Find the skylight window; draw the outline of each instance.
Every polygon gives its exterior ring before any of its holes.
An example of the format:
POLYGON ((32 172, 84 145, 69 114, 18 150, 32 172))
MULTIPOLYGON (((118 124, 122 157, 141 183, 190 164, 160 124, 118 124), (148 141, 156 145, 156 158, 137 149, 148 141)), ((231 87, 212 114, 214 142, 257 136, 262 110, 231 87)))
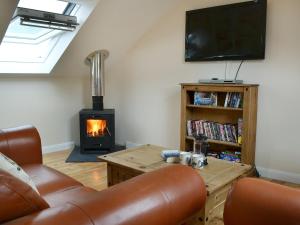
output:
POLYGON ((15 18, 10 24, 5 36, 6 39, 13 39, 11 38, 18 39, 25 39, 24 42, 26 42, 26 40, 35 40, 52 31, 54 31, 53 30, 42 28, 25 26, 21 26, 20 24, 20 20, 19 18, 15 18))
POLYGON ((20 0, 18 6, 18 16, 13 18, 8 27, 5 35, 0 46, 0 73, 49 73, 57 62, 71 41, 75 36, 82 25, 96 6, 99 0, 76 0, 76 4, 63 0, 20 0), (48 22, 52 26, 41 27, 25 26, 20 24, 21 21, 28 18, 23 17, 19 14, 20 10, 26 10, 28 12, 31 10, 37 10, 42 11, 51 17, 51 13, 67 16, 76 16, 77 20, 75 28, 71 32, 57 29, 54 25, 55 22, 48 22))
MULTIPOLYGON (((0 46, 0 61, 13 62, 44 62, 53 48, 54 48, 59 38, 64 32, 56 30, 46 28, 27 26, 20 25, 20 18, 14 18, 11 22, 8 28, 2 43, 0 46), (16 50, 19 52, 16 55, 16 50)), ((61 14, 66 11, 70 3, 62 1, 56 0, 20 0, 18 7, 27 8, 61 14)))
POLYGON ((31 45, 32 44, 14 43, 6 43, 0 47, 1 54, 0 55, 0 61, 17 62, 35 62, 37 63, 44 62, 47 58, 49 54, 49 48, 51 51, 57 42, 58 38, 52 38, 37 44, 31 45), (14 51, 11 50, 14 49, 18 49, 18 52, 14 51))
POLYGON ((68 5, 68 2, 61 1, 57 0, 20 0, 18 7, 26 8, 44 11, 61 14, 63 14, 65 10, 68 5))

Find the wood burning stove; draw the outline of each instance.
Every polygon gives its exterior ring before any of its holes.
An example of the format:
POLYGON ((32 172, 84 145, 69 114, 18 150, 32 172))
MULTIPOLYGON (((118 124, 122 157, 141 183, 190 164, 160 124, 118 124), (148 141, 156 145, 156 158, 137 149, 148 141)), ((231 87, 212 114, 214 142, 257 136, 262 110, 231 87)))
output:
POLYGON ((114 113, 114 109, 95 110, 91 109, 82 109, 79 114, 80 120, 80 144, 82 153, 93 153, 98 151, 109 150, 113 149, 115 145, 115 124, 114 119, 115 115, 114 113))
POLYGON ((104 87, 104 61, 108 56, 108 51, 104 50, 100 50, 92 53, 88 56, 86 61, 90 64, 91 68, 91 81, 92 93, 93 109, 82 109, 79 114, 80 122, 80 147, 81 153, 94 153, 113 150, 115 146, 115 118, 114 109, 104 109, 103 105, 104 87))

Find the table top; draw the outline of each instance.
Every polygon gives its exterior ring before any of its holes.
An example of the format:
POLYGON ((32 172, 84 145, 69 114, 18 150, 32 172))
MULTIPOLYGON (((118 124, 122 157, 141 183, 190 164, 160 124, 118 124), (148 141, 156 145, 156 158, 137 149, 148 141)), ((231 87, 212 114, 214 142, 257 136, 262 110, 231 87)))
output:
MULTIPOLYGON (((99 159, 108 163, 126 167, 136 171, 144 173, 148 172, 171 165, 171 164, 164 161, 161 156, 161 151, 167 149, 161 146, 149 145, 150 144, 128 149, 105 155, 99 156, 99 159)), ((218 159, 212 157, 208 157, 208 165, 201 169, 196 169, 198 173, 202 176, 206 184, 208 193, 211 193, 226 185, 230 183, 235 179, 249 172, 252 168, 252 166, 244 164, 226 161, 218 159)))

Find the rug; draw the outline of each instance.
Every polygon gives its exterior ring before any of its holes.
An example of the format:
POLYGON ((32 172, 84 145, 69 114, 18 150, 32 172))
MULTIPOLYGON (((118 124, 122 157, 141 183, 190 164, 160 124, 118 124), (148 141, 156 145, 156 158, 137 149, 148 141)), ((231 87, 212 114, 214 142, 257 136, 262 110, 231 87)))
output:
POLYGON ((76 145, 66 160, 67 163, 76 162, 97 162, 101 161, 96 157, 98 156, 107 154, 119 151, 125 149, 125 146, 117 145, 115 145, 115 148, 109 151, 103 151, 95 153, 91 153, 83 154, 80 152, 80 147, 76 145))

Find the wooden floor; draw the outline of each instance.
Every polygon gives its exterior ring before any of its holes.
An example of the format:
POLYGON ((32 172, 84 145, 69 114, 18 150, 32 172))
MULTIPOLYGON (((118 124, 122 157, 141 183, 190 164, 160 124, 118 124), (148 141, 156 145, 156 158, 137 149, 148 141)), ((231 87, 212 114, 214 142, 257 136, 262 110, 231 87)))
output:
POLYGON ((107 173, 106 175, 107 168, 106 163, 101 162, 75 163, 66 163, 65 161, 71 151, 69 149, 64 151, 46 154, 43 157, 44 164, 72 177, 80 182, 84 185, 92 188, 99 191, 107 188, 107 173))
MULTIPOLYGON (((80 182, 84 185, 95 189, 99 191, 107 188, 107 168, 106 163, 99 162, 85 163, 65 163, 66 158, 70 154, 71 150, 67 150, 59 152, 46 154, 43 158, 44 164, 72 177, 80 182)), ((273 182, 279 183, 285 185, 293 187, 300 188, 300 184, 294 184, 285 182, 270 180, 273 182)), ((223 225, 222 219, 217 219, 214 221, 212 221, 211 225, 223 225)))

